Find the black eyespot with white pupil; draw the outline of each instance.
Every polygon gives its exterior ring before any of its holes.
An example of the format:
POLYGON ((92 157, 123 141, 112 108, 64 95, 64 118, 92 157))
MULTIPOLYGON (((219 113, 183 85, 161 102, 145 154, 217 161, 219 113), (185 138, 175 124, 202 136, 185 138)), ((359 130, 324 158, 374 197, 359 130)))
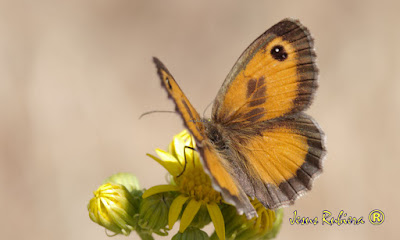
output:
POLYGON ((273 58, 279 61, 285 61, 283 60, 287 59, 288 55, 286 51, 282 45, 275 45, 271 50, 271 54, 273 58))

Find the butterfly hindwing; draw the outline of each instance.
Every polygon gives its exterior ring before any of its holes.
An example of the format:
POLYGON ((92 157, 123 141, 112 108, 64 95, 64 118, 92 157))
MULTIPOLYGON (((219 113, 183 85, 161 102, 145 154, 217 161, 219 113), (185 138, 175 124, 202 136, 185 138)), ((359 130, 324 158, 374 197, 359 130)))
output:
POLYGON ((218 94, 213 107, 212 116, 214 121, 228 125, 248 125, 280 117, 301 111, 310 105, 314 93, 317 87, 317 68, 315 64, 315 53, 313 49, 313 41, 307 29, 295 20, 285 19, 269 29, 252 43, 240 57, 228 75, 218 94))
MULTIPOLYGON (((267 207, 272 209, 292 203, 299 196, 306 191, 311 189, 313 179, 322 171, 322 161, 325 154, 324 134, 315 122, 310 117, 305 114, 297 114, 299 115, 287 117, 274 121, 265 122, 256 127, 254 134, 248 134, 235 133, 239 135, 232 136, 239 141, 233 141, 234 146, 231 147, 242 157, 237 161, 243 161, 250 175, 256 198, 267 207)), ((253 192, 245 192, 249 195, 253 195, 253 192)))

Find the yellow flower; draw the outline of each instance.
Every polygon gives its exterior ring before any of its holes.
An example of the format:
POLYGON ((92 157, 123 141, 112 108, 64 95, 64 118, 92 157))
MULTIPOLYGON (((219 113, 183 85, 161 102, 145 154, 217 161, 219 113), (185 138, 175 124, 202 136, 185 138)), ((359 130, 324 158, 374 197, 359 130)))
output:
POLYGON ((155 149, 159 158, 149 154, 146 154, 162 165, 172 175, 174 184, 160 185, 152 187, 143 193, 143 199, 158 193, 173 191, 180 193, 173 201, 169 210, 168 219, 169 228, 171 229, 179 217, 185 204, 187 204, 182 214, 179 232, 183 233, 190 224, 203 205, 206 208, 214 225, 218 237, 223 240, 225 239, 225 226, 223 217, 220 209, 218 205, 222 200, 220 193, 214 190, 211 184, 211 180, 208 175, 204 172, 198 152, 194 150, 195 148, 195 142, 191 135, 185 130, 173 137, 173 140, 169 146, 168 153, 160 149, 155 149))

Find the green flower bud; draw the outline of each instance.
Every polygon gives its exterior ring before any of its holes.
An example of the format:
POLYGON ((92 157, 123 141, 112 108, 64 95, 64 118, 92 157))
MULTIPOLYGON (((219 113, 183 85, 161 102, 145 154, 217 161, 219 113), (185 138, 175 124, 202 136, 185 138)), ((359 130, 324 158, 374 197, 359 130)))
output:
MULTIPOLYGON (((280 219, 277 218, 275 211, 265 208, 257 199, 251 201, 252 204, 257 211, 258 217, 249 220, 243 215, 238 215, 235 207, 228 205, 223 205, 221 211, 224 217, 225 223, 226 235, 226 239, 243 240, 247 240, 270 239, 275 237, 279 230, 280 226, 282 222, 281 210, 277 210, 277 213, 279 213, 280 219)), ((214 233, 210 238, 214 240, 218 239, 214 233)))
POLYGON ((106 183, 99 187, 94 193, 94 197, 90 201, 88 205, 89 216, 91 220, 111 231, 117 234, 129 235, 136 224, 133 218, 136 211, 133 198, 129 191, 122 185, 118 184, 106 183))
POLYGON ((139 220, 140 218, 138 225, 143 229, 147 229, 159 235, 166 236, 168 228, 167 226, 168 220, 168 215, 170 206, 174 198, 174 194, 169 192, 165 192, 163 193, 156 194, 142 200, 140 207, 139 220))
POLYGON ((267 240, 275 238, 278 233, 279 233, 283 220, 283 208, 281 208, 276 210, 275 209, 275 214, 276 218, 275 222, 273 224, 272 229, 261 239, 263 240, 267 240))
POLYGON ((177 235, 176 233, 172 239, 173 240, 208 240, 209 238, 206 232, 203 231, 198 228, 189 226, 183 233, 178 232, 177 235))
POLYGON ((154 239, 151 234, 151 233, 137 231, 137 233, 139 236, 141 240, 154 240, 154 239))
POLYGON ((211 222, 211 219, 209 215, 207 207, 203 204, 202 204, 199 210, 194 218, 190 224, 190 226, 196 227, 200 229, 211 222))
MULTIPOLYGON (((246 217, 241 216, 243 215, 238 215, 235 207, 230 205, 224 204, 223 204, 221 208, 221 211, 224 218, 225 226, 225 233, 226 239, 230 239, 231 240, 236 239, 237 235, 245 230, 247 226, 245 223, 246 217)), ((217 240, 219 239, 216 234, 215 231, 211 237, 212 240, 217 240)))
POLYGON ((118 174, 114 174, 105 180, 104 183, 107 183, 120 184, 126 187, 126 188, 129 192, 133 192, 134 190, 138 190, 140 189, 139 185, 139 181, 137 179, 133 174, 127 173, 116 173, 118 174))

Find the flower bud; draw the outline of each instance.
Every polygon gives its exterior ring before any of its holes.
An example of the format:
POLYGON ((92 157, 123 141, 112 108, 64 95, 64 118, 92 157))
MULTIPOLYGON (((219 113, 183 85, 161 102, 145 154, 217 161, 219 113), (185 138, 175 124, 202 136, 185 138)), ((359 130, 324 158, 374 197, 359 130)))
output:
POLYGON ((139 182, 136 177, 132 174, 128 173, 116 173, 118 174, 114 174, 105 180, 104 183, 107 183, 120 184, 126 187, 127 190, 132 193, 132 191, 140 189, 139 182))
POLYGON ((172 239, 173 240, 208 240, 209 238, 206 232, 203 231, 198 228, 194 227, 189 227, 182 233, 178 232, 177 235, 176 233, 172 239))
POLYGON ((111 231, 117 234, 129 235, 132 230, 134 230, 135 222, 133 218, 136 211, 133 198, 127 188, 122 185, 118 184, 106 183, 99 187, 94 193, 95 196, 91 199, 88 205, 89 216, 91 220, 111 231))
MULTIPOLYGON (((269 239, 274 238, 278 232, 282 221, 282 210, 278 210, 276 211, 265 208, 256 198, 255 200, 251 200, 252 205, 253 205, 257 212, 258 216, 253 218, 249 220, 243 215, 238 215, 235 207, 228 205, 224 205, 221 210, 225 220, 226 234, 226 239, 244 240, 248 240, 269 239), (281 218, 277 218, 278 215, 281 218)), ((210 239, 216 239, 215 233, 210 239)))
POLYGON ((283 208, 282 208, 275 210, 275 214, 276 218, 275 222, 274 222, 271 230, 261 239, 266 240, 267 240, 275 238, 277 234, 278 234, 282 224, 283 220, 283 208))
POLYGON ((163 235, 163 236, 167 235, 167 231, 168 229, 167 225, 168 221, 168 215, 171 204, 176 195, 168 191, 163 193, 156 194, 142 200, 140 207, 139 219, 139 226, 144 229, 147 229, 159 235, 163 235))
POLYGON ((200 229, 211 222, 211 218, 210 218, 208 210, 206 206, 204 205, 202 205, 194 218, 190 224, 190 226, 200 228, 200 229))

